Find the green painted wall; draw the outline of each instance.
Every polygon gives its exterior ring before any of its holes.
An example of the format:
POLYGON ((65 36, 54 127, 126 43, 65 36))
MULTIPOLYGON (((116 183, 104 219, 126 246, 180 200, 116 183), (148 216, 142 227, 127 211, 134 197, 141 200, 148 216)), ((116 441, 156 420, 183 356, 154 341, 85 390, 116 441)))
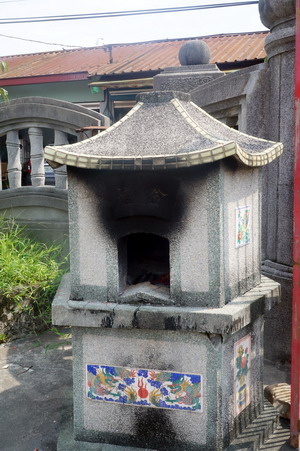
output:
POLYGON ((10 100, 22 97, 35 96, 49 97, 50 98, 72 102, 78 103, 79 102, 99 102, 104 100, 103 91, 99 90, 99 92, 94 94, 92 93, 90 87, 87 85, 93 80, 81 80, 77 81, 72 81, 51 83, 35 84, 15 86, 8 86, 7 88, 10 100))

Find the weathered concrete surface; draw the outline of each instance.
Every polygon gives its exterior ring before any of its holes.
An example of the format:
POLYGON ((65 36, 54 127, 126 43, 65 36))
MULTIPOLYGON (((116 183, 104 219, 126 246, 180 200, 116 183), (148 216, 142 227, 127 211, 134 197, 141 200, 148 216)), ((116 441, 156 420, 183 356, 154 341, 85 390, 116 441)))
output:
POLYGON ((261 451, 295 451, 295 448, 292 448, 289 444, 289 439, 290 433, 289 426, 290 424, 288 420, 280 420, 279 424, 274 433, 260 448, 261 451))
POLYGON ((223 449, 219 436, 223 436, 226 447, 241 428, 239 422, 245 425, 259 414, 262 408, 262 387, 260 382, 262 378, 261 336, 263 312, 279 299, 279 285, 264 277, 262 283, 242 296, 237 298, 222 308, 193 308, 169 306, 131 305, 86 300, 78 301, 70 300, 70 279, 66 275, 53 302, 53 321, 57 324, 67 324, 73 326, 74 342, 74 422, 76 438, 84 443, 88 441, 113 443, 121 445, 166 449, 180 449, 185 446, 189 449, 219 450, 223 449), (147 411, 141 410, 137 416, 135 409, 129 409, 125 419, 122 406, 99 403, 90 404, 85 398, 84 369, 87 363, 92 362, 95 358, 99 361, 110 361, 119 366, 125 366, 129 363, 135 368, 178 368, 198 374, 203 374, 206 381, 206 393, 201 421, 194 415, 184 419, 184 427, 180 426, 183 416, 178 417, 172 412, 163 412, 169 427, 181 432, 177 435, 165 436, 159 426, 161 422, 152 415, 151 424, 155 422, 157 430, 150 427, 148 434, 141 440, 135 428, 137 423, 147 424, 148 418, 142 416, 147 411), (234 343, 250 332, 253 337, 253 359, 251 365, 251 378, 253 385, 252 403, 248 410, 233 424, 232 405, 227 402, 233 395, 233 373, 230 364, 232 358, 234 343), (215 377, 218 372, 222 373, 222 389, 216 395, 215 386, 215 377), (230 423, 230 437, 227 429, 227 422, 220 421, 220 412, 230 423), (225 431, 221 433, 214 429, 215 424, 225 431), (199 430, 202 439, 207 441, 199 442, 199 430), (208 418, 215 418, 215 422, 211 423, 208 418), (217 366, 222 361, 222 367, 217 366))
MULTIPOLYGON (((86 126, 97 126, 101 125, 108 126, 110 121, 106 116, 77 105, 63 101, 40 97, 25 97, 0 104, 0 136, 7 134, 6 142, 8 154, 8 175, 10 189, 0 191, 0 213, 15 218, 21 225, 25 225, 33 238, 43 242, 59 242, 65 240, 68 236, 68 219, 67 190, 44 186, 44 172, 43 141, 49 143, 53 138, 53 130, 55 135, 54 144, 63 144, 67 140, 67 133, 77 139, 78 134, 76 130, 86 126), (21 164, 22 160, 19 143, 19 131, 29 128, 30 148, 30 157, 32 166, 31 177, 32 186, 21 186, 21 164)), ((64 171, 56 172, 56 186, 62 188, 66 187, 64 171)), ((27 144, 22 148, 26 156, 29 149, 27 144)), ((68 254, 68 247, 66 243, 66 254, 68 254)))
POLYGON ((126 266, 122 261, 123 252, 120 243, 127 236, 134 233, 154 234, 169 240, 170 286, 170 302, 181 306, 214 307, 221 306, 259 284, 260 280, 260 214, 259 177, 257 168, 236 167, 232 161, 225 160, 220 163, 182 170, 181 178, 177 176, 170 170, 165 172, 164 177, 154 171, 145 173, 141 171, 113 174, 109 171, 93 171, 77 168, 68 168, 69 178, 70 236, 71 260, 71 295, 73 300, 86 299, 100 301, 118 302, 127 284, 123 287, 121 273, 126 274, 126 266), (251 211, 251 242, 246 246, 236 247, 235 238, 237 207, 248 206, 251 211), (153 202, 149 202, 147 190, 153 186, 168 194, 167 201, 159 200, 153 208, 153 202), (120 195, 125 190, 131 201, 126 203, 120 195), (168 209, 170 213, 165 221, 168 209))
MULTIPOLYGON (((90 443, 86 442, 82 444, 72 439, 72 431, 71 422, 64 424, 64 428, 60 434, 57 451, 140 451, 140 448, 125 447, 114 445, 90 443)), ((289 435, 289 421, 285 420, 281 420, 278 425, 275 431, 267 441, 256 449, 270 451, 289 451, 296 450, 288 445, 289 435)), ((255 448, 250 444, 251 448, 247 448, 247 444, 239 442, 238 448, 235 448, 235 451, 253 451, 255 448)), ((155 450, 151 450, 142 448, 145 451, 157 451, 155 450)), ((254 445, 255 447, 255 440, 254 445)))
POLYGON ((56 443, 62 414, 71 409, 72 375, 72 354, 71 345, 52 332, 47 332, 38 336, 33 336, 0 345, 0 449, 4 451, 32 451, 36 448, 40 451, 56 451, 56 443))
POLYGON ((292 297, 292 267, 285 265, 280 265, 273 262, 272 267, 270 262, 265 262, 262 268, 264 274, 281 284, 281 303, 277 305, 269 312, 265 316, 265 356, 267 359, 283 363, 290 361, 291 343, 291 327, 292 305, 291 301, 292 297), (286 271, 281 271, 283 266, 286 271))
POLYGON ((42 242, 54 244, 65 243, 66 256, 68 252, 68 235, 69 231, 68 222, 68 195, 66 190, 60 190, 50 186, 36 187, 27 186, 20 189, 11 189, 0 191, 0 214, 8 218, 13 218, 22 226, 26 226, 26 230, 30 236, 42 242))
POLYGON ((208 64, 210 59, 210 51, 208 45, 204 41, 196 40, 192 40, 187 42, 181 47, 178 55, 181 66, 188 65, 208 64))
POLYGON ((267 259, 279 266, 284 265, 285 269, 281 269, 279 275, 276 268, 271 268, 266 275, 282 283, 282 304, 266 316, 265 337, 265 346, 266 354, 269 359, 286 361, 290 360, 291 289, 293 194, 293 149, 294 127, 293 113, 294 109, 294 67, 295 23, 295 0, 260 0, 259 7, 262 21, 271 31, 265 43, 268 59, 265 63, 244 69, 209 82, 190 92, 193 101, 208 112, 228 125, 237 125, 239 130, 263 138, 280 141, 284 144, 283 156, 263 169, 262 226, 262 260, 267 259))
POLYGON ((52 320, 55 325, 67 325, 77 327, 86 327, 124 329, 137 329, 193 331, 202 333, 227 334, 233 334, 250 324, 266 311, 272 308, 280 299, 280 289, 279 284, 265 277, 262 278, 262 283, 242 296, 238 297, 222 308, 208 308, 138 305, 127 305, 107 302, 91 301, 76 301, 70 300, 70 277, 68 273, 63 279, 58 289, 52 305, 52 320))
POLYGON ((154 77, 154 90, 161 90, 166 91, 170 90, 177 91, 188 92, 219 77, 224 75, 215 64, 208 64, 210 59, 210 50, 206 43, 202 41, 193 40, 186 43, 180 49, 178 57, 182 66, 180 67, 171 67, 167 68, 161 73, 154 77))
POLYGON ((293 231, 293 197, 294 157, 294 84, 295 44, 295 0, 260 0, 259 5, 261 20, 271 31, 265 42, 265 47, 268 59, 266 76, 269 84, 267 100, 262 101, 267 105, 266 118, 266 129, 265 138, 270 139, 279 139, 284 145, 284 153, 280 159, 262 170, 264 176, 262 206, 263 212, 262 239, 262 250, 263 258, 273 262, 269 264, 264 273, 280 282, 282 287, 282 303, 280 308, 276 308, 266 316, 265 336, 266 354, 269 359, 287 361, 290 355, 292 282, 291 278, 293 231))
POLYGON ((71 134, 75 134, 75 130, 87 126, 96 125, 109 125, 109 121, 107 117, 83 107, 68 102, 52 99, 40 97, 24 97, 19 99, 13 100, 7 103, 2 103, 0 107, 0 135, 4 135, 10 130, 18 130, 30 127, 41 127, 57 129, 71 134))
POLYGON ((193 65, 183 66, 179 68, 175 67, 166 68, 163 72, 155 76, 153 80, 154 84, 153 85, 154 90, 159 91, 174 91, 189 92, 218 78, 225 75, 219 70, 215 64, 200 64, 198 65, 193 65))
MULTIPOLYGON (((0 449, 7 451, 32 451, 36 448, 40 451, 57 451, 57 438, 59 437, 60 451, 113 451, 117 450, 128 451, 133 451, 133 448, 121 447, 105 444, 98 444, 96 448, 80 448, 78 444, 69 440, 71 432, 69 420, 72 414, 72 351, 69 345, 56 347, 63 340, 53 333, 48 332, 37 337, 30 337, 15 341, 9 344, 0 346, 0 400, 1 404, 0 423, 0 449), (53 347, 46 352, 46 346, 53 347)), ((282 420, 274 435, 259 449, 271 451, 288 451, 293 449, 287 443, 289 435, 289 422, 282 420)), ((270 362, 265 362, 264 371, 264 380, 266 384, 289 382, 289 368, 280 369, 270 362)))

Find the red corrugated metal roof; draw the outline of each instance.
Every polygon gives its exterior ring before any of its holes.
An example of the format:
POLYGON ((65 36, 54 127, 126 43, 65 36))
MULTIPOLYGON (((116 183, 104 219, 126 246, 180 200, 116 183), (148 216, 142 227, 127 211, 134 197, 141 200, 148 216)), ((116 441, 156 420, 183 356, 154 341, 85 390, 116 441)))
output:
POLYGON ((166 67, 179 66, 178 55, 180 47, 187 41, 193 39, 201 39, 207 43, 211 52, 211 63, 240 62, 265 58, 264 43, 267 32, 252 32, 254 33, 228 34, 208 36, 195 38, 177 39, 124 44, 115 44, 98 47, 40 53, 2 57, 8 63, 8 72, 0 75, 0 79, 6 79, 55 75, 85 73, 87 78, 94 75, 132 73, 144 71, 156 71, 166 67))

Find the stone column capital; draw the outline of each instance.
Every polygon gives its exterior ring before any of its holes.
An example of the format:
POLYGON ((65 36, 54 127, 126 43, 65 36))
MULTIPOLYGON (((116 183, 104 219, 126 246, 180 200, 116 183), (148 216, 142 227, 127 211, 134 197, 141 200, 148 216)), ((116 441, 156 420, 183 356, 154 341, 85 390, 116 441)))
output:
POLYGON ((294 51, 295 45, 295 0, 259 0, 259 10, 262 23, 271 30, 265 41, 265 48, 269 59, 277 55, 287 52, 294 51))
POLYGON ((28 130, 28 135, 32 135, 33 136, 35 135, 41 137, 39 136, 43 136, 43 132, 41 128, 37 127, 30 127, 28 130))
POLYGON ((271 30, 274 27, 282 23, 295 19, 295 0, 259 0, 259 11, 261 20, 264 25, 271 30))

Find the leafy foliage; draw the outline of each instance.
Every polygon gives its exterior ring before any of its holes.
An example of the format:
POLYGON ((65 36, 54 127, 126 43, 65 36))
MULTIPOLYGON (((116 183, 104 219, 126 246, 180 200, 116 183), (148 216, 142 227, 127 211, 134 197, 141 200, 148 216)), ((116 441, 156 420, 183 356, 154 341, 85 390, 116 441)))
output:
MULTIPOLYGON (((63 269, 62 246, 49 246, 35 241, 25 236, 24 229, 12 220, 6 220, 0 216, 0 324, 6 318, 9 325, 9 332, 13 333, 14 323, 18 322, 18 327, 24 324, 27 329, 36 330, 44 328, 51 323, 51 303, 63 273, 63 269)), ((6 335, 7 330, 3 330, 6 335)))
MULTIPOLYGON (((0 88, 0 97, 2 97, 6 102, 8 99, 8 93, 6 89, 2 88, 0 88)), ((4 61, 0 61, 0 71, 3 73, 7 71, 8 67, 6 62, 4 61)))

